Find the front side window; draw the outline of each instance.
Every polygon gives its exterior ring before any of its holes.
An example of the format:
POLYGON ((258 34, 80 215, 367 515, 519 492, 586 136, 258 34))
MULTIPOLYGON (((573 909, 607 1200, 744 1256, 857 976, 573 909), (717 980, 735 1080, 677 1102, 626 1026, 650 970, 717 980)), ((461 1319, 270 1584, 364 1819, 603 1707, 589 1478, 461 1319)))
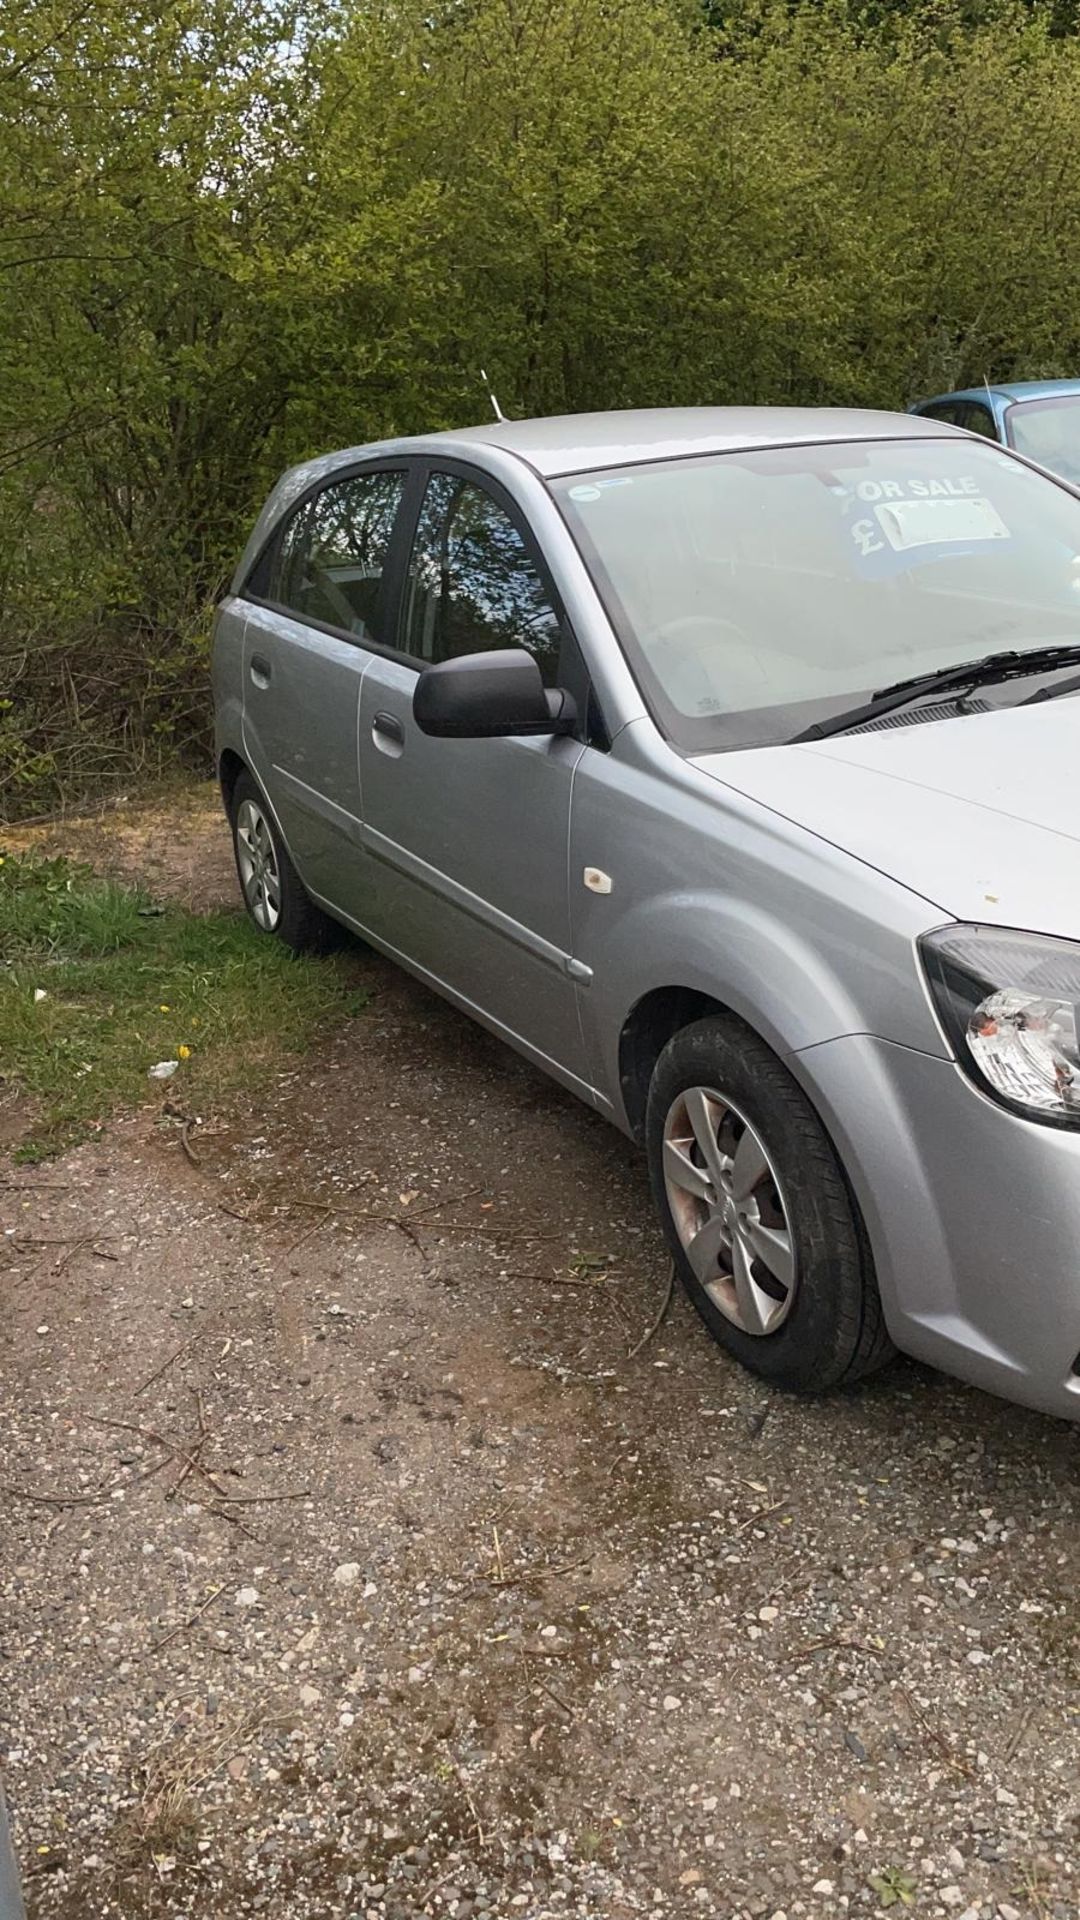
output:
POLYGON ((557 685, 561 633, 559 621, 548 592, 520 531, 503 507, 479 485, 456 474, 433 473, 423 499, 404 595, 400 646, 426 665, 489 650, 525 648, 536 657, 546 686, 557 685))
MULTIPOLYGON (((948 436, 737 451, 571 476, 550 484, 600 592, 630 665, 663 731, 688 753, 779 743, 901 679, 1002 651, 1080 642, 1080 500, 987 441, 948 436)), ((1024 686, 1002 685, 980 697, 1002 704, 1022 696, 1024 686)))
POLYGON ((358 474, 328 485, 301 506, 284 528, 270 571, 268 598, 298 617, 333 626, 365 641, 382 642, 382 589, 388 549, 403 490, 404 474, 401 470, 358 474))

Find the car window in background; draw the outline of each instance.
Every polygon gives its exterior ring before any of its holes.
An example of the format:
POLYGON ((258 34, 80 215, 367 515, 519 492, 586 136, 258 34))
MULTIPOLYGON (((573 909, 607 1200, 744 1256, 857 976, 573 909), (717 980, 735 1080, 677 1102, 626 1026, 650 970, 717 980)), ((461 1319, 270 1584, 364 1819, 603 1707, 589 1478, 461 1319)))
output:
POLYGON ((1080 394, 1024 401, 1011 406, 1006 415, 1006 431, 1010 444, 1020 453, 1066 478, 1073 484, 1080 484, 1080 394))
POLYGON ((389 544, 404 486, 403 470, 357 474, 328 485, 299 508, 284 529, 270 573, 268 598, 299 616, 334 626, 362 640, 382 642, 380 613, 383 577, 389 544))
POLYGON ((1080 500, 986 442, 942 437, 748 451, 577 475, 552 483, 558 502, 596 578, 624 650, 660 725, 687 752, 777 743, 898 679, 1001 650, 1080 641, 1080 500))
POLYGON ((959 422, 966 430, 977 433, 985 437, 996 440, 998 436, 995 421, 989 407, 976 403, 968 403, 963 410, 962 417, 959 422))
POLYGON ((429 480, 419 519, 405 590, 400 646, 427 665, 477 652, 522 647, 534 654, 548 687, 557 683, 561 635, 558 616, 519 529, 499 503, 481 487, 457 475, 437 472, 429 480))
POLYGON ((962 414, 963 410, 960 404, 956 402, 946 402, 938 405, 920 408, 920 413, 925 417, 951 425, 963 425, 962 414))

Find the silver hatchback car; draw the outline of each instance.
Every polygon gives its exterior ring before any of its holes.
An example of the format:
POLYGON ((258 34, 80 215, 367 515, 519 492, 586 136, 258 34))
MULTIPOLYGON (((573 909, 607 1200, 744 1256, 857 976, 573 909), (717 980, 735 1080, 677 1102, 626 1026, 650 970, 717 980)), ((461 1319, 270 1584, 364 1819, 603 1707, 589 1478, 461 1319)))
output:
POLYGON ((864 1376, 898 1348, 995 1391, 1064 1416, 1080 1410, 1080 700, 1080 498, 1012 453, 933 421, 870 412, 692 409, 531 420, 348 450, 286 473, 261 514, 217 620, 214 660, 218 763, 244 897, 257 926, 297 947, 319 944, 333 917, 407 967, 645 1145, 655 1199, 682 1281, 715 1338, 758 1374, 787 1388, 826 1389, 864 1376))

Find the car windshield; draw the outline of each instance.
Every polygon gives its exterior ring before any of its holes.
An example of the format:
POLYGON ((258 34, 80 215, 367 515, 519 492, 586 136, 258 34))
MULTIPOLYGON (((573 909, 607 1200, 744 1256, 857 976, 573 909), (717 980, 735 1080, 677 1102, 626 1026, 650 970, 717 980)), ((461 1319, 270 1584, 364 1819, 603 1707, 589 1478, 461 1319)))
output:
MULTIPOLYGON (((739 451, 571 476, 553 483, 558 502, 589 566, 642 692, 666 735, 687 753, 778 743, 895 681, 998 651, 1080 643, 1080 499, 990 445, 949 437, 739 451)), ((1023 681, 990 690, 993 701, 1023 697, 1023 681)))
POLYGON ((1008 441, 1020 453, 1068 479, 1073 484, 1080 484, 1080 393, 1029 400, 1012 405, 1005 416, 1008 441))

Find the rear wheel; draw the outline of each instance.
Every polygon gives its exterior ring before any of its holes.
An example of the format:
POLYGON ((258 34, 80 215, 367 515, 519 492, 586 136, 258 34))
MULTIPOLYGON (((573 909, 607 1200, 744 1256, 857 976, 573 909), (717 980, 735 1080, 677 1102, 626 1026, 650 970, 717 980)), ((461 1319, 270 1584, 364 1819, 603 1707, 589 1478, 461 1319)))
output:
POLYGON ((244 902, 251 919, 261 932, 274 935, 295 951, 325 951, 338 937, 338 927, 308 896, 285 847, 263 795, 251 775, 244 770, 236 780, 231 803, 231 821, 237 870, 244 902))
POLYGON ((866 1233, 831 1144, 805 1095, 768 1047, 740 1023, 719 1016, 696 1023, 674 1036, 659 1057, 650 1087, 646 1127, 651 1182, 679 1274, 696 1309, 717 1340, 746 1366, 776 1384, 805 1391, 820 1391, 854 1381, 885 1363, 894 1352, 884 1326, 866 1233))

